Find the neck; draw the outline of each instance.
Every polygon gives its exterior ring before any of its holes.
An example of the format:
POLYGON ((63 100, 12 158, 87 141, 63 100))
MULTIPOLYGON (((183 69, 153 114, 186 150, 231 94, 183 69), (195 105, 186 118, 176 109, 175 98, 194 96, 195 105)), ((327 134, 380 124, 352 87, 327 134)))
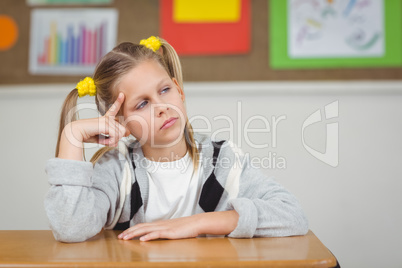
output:
POLYGON ((152 161, 159 162, 169 162, 176 161, 182 158, 186 155, 187 151, 187 148, 184 135, 183 134, 183 138, 176 144, 170 147, 164 148, 153 148, 149 145, 145 143, 142 147, 143 153, 146 158, 152 161))

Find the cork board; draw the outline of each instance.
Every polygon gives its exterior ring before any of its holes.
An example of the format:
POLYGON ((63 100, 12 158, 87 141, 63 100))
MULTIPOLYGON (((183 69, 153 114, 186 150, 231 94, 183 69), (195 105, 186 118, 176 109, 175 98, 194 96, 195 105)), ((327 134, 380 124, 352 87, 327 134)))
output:
MULTIPOLYGON (((321 80, 402 80, 402 67, 376 68, 350 68, 328 69, 282 70, 272 70, 268 64, 269 53, 268 48, 269 37, 268 28, 268 0, 251 0, 252 30, 251 50, 249 54, 239 55, 211 56, 181 56, 185 81, 191 82, 200 81, 274 81, 321 80)), ((30 16, 33 7, 27 6, 26 0, 1 0, 0 5, 0 13, 8 15, 14 18, 19 28, 19 37, 14 47, 6 51, 0 51, 0 84, 75 83, 84 77, 77 76, 60 76, 32 75, 28 72, 30 16)), ((119 15, 117 42, 127 41, 136 42, 151 35, 159 35, 159 0, 114 0, 113 5, 92 6, 97 7, 117 8, 119 15)), ((82 6, 67 6, 70 7, 84 7, 82 6)))

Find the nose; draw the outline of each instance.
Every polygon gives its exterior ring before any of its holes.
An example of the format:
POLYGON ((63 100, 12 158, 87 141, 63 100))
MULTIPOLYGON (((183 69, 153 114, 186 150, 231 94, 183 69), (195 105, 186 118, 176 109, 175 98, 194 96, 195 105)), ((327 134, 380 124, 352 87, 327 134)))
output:
POLYGON ((159 117, 164 113, 166 113, 170 109, 168 105, 165 103, 156 103, 155 105, 154 103, 155 110, 154 108, 155 114, 155 115, 159 117))

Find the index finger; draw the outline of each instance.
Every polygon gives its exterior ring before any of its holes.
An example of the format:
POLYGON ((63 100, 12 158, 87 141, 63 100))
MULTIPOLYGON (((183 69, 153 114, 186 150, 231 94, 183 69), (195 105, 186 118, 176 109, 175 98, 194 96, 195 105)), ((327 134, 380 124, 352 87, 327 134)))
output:
POLYGON ((121 92, 120 92, 117 99, 116 100, 106 113, 105 116, 116 116, 121 107, 121 106, 124 101, 124 97, 125 97, 123 93, 121 92))

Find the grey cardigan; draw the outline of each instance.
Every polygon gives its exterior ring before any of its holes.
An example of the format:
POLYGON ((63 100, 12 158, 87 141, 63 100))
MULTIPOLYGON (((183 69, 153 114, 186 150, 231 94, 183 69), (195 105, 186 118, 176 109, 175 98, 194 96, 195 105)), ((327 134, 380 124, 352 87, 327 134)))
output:
MULTIPOLYGON (((144 222, 144 206, 148 201, 148 179, 143 161, 144 156, 139 143, 131 138, 125 138, 120 141, 117 148, 108 152, 94 165, 90 162, 53 158, 48 160, 45 169, 51 186, 45 198, 45 208, 55 239, 64 242, 79 242, 87 240, 100 232, 102 228, 109 229, 123 230, 138 223, 144 222)), ((196 133, 194 137, 199 146, 200 158, 202 165, 202 190, 197 206, 197 213, 235 209, 239 215, 238 226, 227 236, 235 238, 268 237, 302 235, 306 234, 308 230, 308 223, 297 199, 273 179, 267 177, 258 169, 251 167, 249 158, 237 147, 229 141, 212 141, 208 136, 196 133)))

